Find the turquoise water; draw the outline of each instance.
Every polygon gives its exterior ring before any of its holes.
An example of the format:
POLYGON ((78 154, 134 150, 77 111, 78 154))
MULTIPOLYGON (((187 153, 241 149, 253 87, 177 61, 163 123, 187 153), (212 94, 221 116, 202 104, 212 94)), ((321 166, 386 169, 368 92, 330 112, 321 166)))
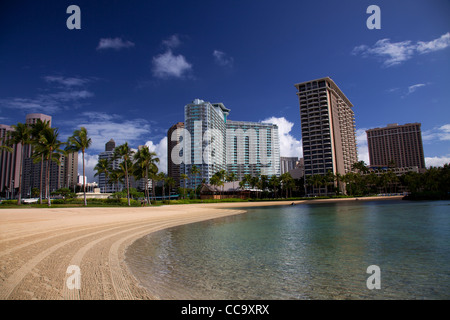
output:
POLYGON ((244 214, 177 227, 150 234, 134 242, 126 251, 126 262, 137 279, 153 294, 163 299, 450 299, 450 201, 420 202, 396 201, 347 201, 337 203, 251 208, 244 214), (368 290, 366 280, 371 275, 366 272, 369 265, 378 265, 381 271, 381 289, 368 290))

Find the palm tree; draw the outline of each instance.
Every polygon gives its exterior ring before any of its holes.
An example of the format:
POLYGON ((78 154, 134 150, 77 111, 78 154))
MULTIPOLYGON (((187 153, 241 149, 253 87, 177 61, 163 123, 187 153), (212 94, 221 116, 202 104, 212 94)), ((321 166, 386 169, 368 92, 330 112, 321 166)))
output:
POLYGON ((150 152, 148 146, 144 146, 138 150, 134 156, 134 160, 136 160, 136 164, 143 172, 142 176, 145 180, 145 193, 148 203, 151 204, 150 201, 149 192, 148 188, 149 174, 154 165, 156 167, 155 163, 159 163, 160 159, 156 157, 156 152, 150 152))
POLYGON ((45 156, 47 162, 46 175, 46 182, 47 196, 48 206, 51 206, 50 193, 50 167, 52 160, 60 165, 60 156, 64 151, 60 147, 66 144, 57 139, 59 134, 57 128, 45 128, 41 133, 40 138, 38 144, 41 151, 45 156))
POLYGON ((18 205, 21 205, 22 181, 22 172, 24 155, 25 151, 25 147, 30 144, 31 140, 31 134, 30 129, 27 125, 22 123, 17 124, 12 126, 14 130, 8 132, 8 140, 7 144, 11 147, 14 145, 19 145, 20 143, 22 149, 20 162, 19 169, 19 184, 18 205))
POLYGON ((186 198, 186 180, 188 179, 188 175, 187 175, 183 173, 180 176, 180 177, 183 181, 184 184, 183 197, 186 198))
POLYGON ((229 182, 233 182, 233 191, 235 188, 234 182, 237 181, 237 176, 235 172, 230 172, 232 173, 227 173, 226 177, 226 181, 229 182))
POLYGON ((168 176, 167 178, 166 176, 165 182, 167 183, 169 190, 169 202, 170 200, 171 192, 171 188, 175 185, 175 181, 172 177, 168 176))
POLYGON ((341 186, 340 184, 342 180, 342 175, 338 172, 336 172, 335 176, 334 174, 334 179, 336 182, 337 190, 336 188, 336 193, 338 196, 341 192, 341 186))
MULTIPOLYGON (((197 175, 201 175, 199 174, 201 173, 199 168, 194 164, 195 165, 192 165, 190 172, 194 177, 194 182, 193 189, 195 189, 196 184, 197 180, 196 182, 197 175)), ((196 196, 197 198, 197 195, 196 196)))
POLYGON ((272 175, 269 180, 269 184, 272 188, 274 191, 274 197, 277 198, 277 189, 280 184, 280 180, 279 179, 276 175, 272 175))
POLYGON ((115 160, 118 159, 122 159, 124 164, 125 182, 127 190, 127 196, 128 206, 132 205, 131 204, 130 202, 129 173, 128 175, 129 162, 127 161, 131 161, 131 159, 134 153, 129 146, 127 142, 125 142, 125 143, 119 146, 114 149, 113 159, 115 160))
MULTIPOLYGON (((291 173, 285 172, 287 173, 283 173, 280 177, 280 180, 286 193, 286 198, 288 198, 288 191, 291 187, 292 189, 293 181, 294 183, 292 176, 289 174, 291 173)), ((295 183, 294 184, 295 186, 295 183)))
POLYGON ((112 184, 113 186, 113 190, 116 191, 117 191, 115 187, 115 183, 117 183, 118 184, 121 179, 121 175, 119 171, 120 170, 112 170, 109 174, 109 180, 112 184))
MULTIPOLYGON (((46 120, 42 121, 41 119, 37 119, 35 123, 31 125, 31 143, 34 145, 38 145, 40 136, 45 129, 50 128, 50 122, 46 120)), ((44 155, 42 152, 40 159, 40 177, 39 198, 39 203, 42 204, 42 187, 44 163, 44 155)), ((38 156, 37 159, 39 159, 38 156)))
POLYGON ((324 177, 324 185, 325 183, 327 194, 328 192, 328 186, 334 186, 335 177, 334 173, 330 170, 328 170, 326 175, 324 177))
POLYGON ((4 151, 7 152, 11 153, 13 152, 13 148, 12 148, 5 143, 7 143, 6 138, 6 136, 1 140, 2 144, 0 144, 0 152, 4 151))
POLYGON ((365 163, 365 162, 361 160, 362 161, 357 162, 352 165, 352 169, 357 170, 363 174, 368 173, 369 169, 365 163))
MULTIPOLYGON (((94 169, 96 172, 94 176, 94 177, 104 174, 105 180, 105 190, 107 185, 109 184, 109 176, 111 169, 109 161, 106 159, 99 159, 98 162, 94 168, 94 169)), ((103 191, 106 192, 106 190, 103 191)))
MULTIPOLYGON (((249 180, 250 186, 254 189, 259 187, 259 183, 260 181, 259 176, 251 176, 250 181, 249 180)), ((256 192, 257 194, 257 198, 259 197, 258 194, 258 188, 256 192)))
POLYGON ((211 177, 210 182, 210 184, 217 187, 219 186, 221 182, 220 179, 219 175, 215 174, 211 177))
POLYGON ((260 175, 260 183, 261 189, 264 193, 265 192, 267 188, 268 182, 269 179, 267 175, 260 175))
POLYGON ((157 177, 160 182, 161 180, 163 184, 162 187, 162 200, 164 200, 165 196, 165 186, 166 174, 163 172, 161 172, 157 174, 157 177))
POLYGON ((216 174, 218 175, 219 179, 219 186, 222 186, 222 196, 223 198, 224 188, 224 183, 226 179, 227 173, 226 171, 222 169, 223 170, 218 171, 216 174))
POLYGON ((85 127, 81 127, 80 130, 75 130, 72 136, 69 137, 67 143, 66 151, 78 152, 81 151, 82 153, 83 175, 83 185, 84 201, 84 205, 87 206, 86 194, 85 163, 85 153, 87 149, 91 146, 92 142, 91 138, 88 137, 87 129, 85 127))
POLYGON ((320 188, 323 184, 324 183, 324 179, 322 175, 318 174, 316 174, 312 176, 311 181, 312 185, 314 185, 314 187, 319 188, 319 196, 321 196, 321 192, 320 188))

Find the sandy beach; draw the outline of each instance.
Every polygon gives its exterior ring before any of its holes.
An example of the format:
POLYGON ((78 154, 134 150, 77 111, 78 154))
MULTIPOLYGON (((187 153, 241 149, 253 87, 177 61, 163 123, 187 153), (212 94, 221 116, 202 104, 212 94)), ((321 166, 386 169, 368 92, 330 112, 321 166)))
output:
MULTIPOLYGON (((124 261, 125 250, 132 242, 146 234, 174 226, 212 219, 246 212, 236 208, 277 205, 290 205, 293 201, 277 201, 273 202, 247 202, 175 205, 156 207, 142 207, 100 208, 0 209, 0 300, 53 299, 95 299, 104 300, 153 299, 144 288, 140 286, 129 270, 124 261), (69 266, 78 266, 81 273, 81 289, 70 289, 67 285, 67 281, 73 274, 66 272, 69 266)), ((352 201, 356 200, 346 198, 308 201, 294 201, 295 204, 334 201, 352 201)), ((401 199, 401 197, 382 197, 358 198, 357 200, 378 200, 401 199)))

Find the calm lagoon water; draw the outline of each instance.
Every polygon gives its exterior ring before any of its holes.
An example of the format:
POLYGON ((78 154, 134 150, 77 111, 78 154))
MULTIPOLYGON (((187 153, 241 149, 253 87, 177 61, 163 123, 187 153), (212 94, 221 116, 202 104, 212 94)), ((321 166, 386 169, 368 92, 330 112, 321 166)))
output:
POLYGON ((450 201, 414 202, 389 200, 385 201, 350 201, 335 203, 251 208, 244 214, 176 227, 151 234, 139 239, 130 246, 126 253, 126 262, 137 279, 153 294, 163 299, 450 299, 450 201), (366 272, 369 265, 378 265, 381 271, 381 289, 368 290, 366 280, 371 275, 366 272))

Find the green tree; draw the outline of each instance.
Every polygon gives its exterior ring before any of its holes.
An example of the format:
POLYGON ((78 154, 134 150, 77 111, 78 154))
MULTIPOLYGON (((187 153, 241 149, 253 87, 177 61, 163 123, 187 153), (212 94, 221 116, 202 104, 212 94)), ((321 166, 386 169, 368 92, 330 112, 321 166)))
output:
POLYGON ((256 189, 256 197, 259 198, 258 193, 260 180, 258 175, 257 177, 256 175, 251 177, 249 182, 252 189, 256 189))
POLYGON ((280 185, 280 180, 276 175, 272 175, 269 180, 269 184, 274 192, 274 197, 277 198, 277 192, 278 188, 280 185))
POLYGON ((168 187, 169 191, 169 201, 170 199, 171 193, 171 189, 173 188, 175 184, 175 180, 171 177, 169 176, 165 178, 166 181, 165 181, 168 187))
POLYGON ((7 152, 11 153, 13 152, 13 148, 7 145, 6 136, 2 139, 0 146, 0 152, 4 151, 7 152))
POLYGON ((157 174, 157 177, 159 181, 162 181, 162 200, 166 199, 165 198, 165 188, 166 174, 163 172, 161 172, 157 174))
POLYGON ((194 188, 195 190, 197 183, 197 176, 201 173, 199 168, 194 164, 195 165, 192 165, 190 170, 190 174, 194 176, 193 190, 194 188))
POLYGON ((229 182, 233 182, 233 190, 235 190, 235 187, 234 182, 237 181, 237 177, 235 173, 233 172, 229 173, 227 173, 226 177, 226 181, 229 182))
POLYGON ((104 174, 105 180, 105 185, 108 185, 109 183, 109 176, 111 169, 109 161, 106 159, 99 159, 98 162, 94 168, 94 171, 96 171, 94 177, 104 174))
POLYGON ((369 169, 364 161, 360 160, 362 161, 357 162, 352 165, 352 169, 357 170, 362 173, 365 174, 369 172, 369 169))
POLYGON ((183 197, 185 200, 186 196, 186 182, 188 178, 188 175, 187 175, 183 173, 180 176, 180 177, 183 181, 184 188, 183 189, 183 197))
POLYGON ((319 188, 319 196, 321 196, 321 192, 320 188, 323 184, 324 183, 324 179, 322 175, 318 174, 315 174, 311 176, 310 180, 310 184, 312 184, 315 188, 319 188))
MULTIPOLYGON (((31 144, 35 146, 39 144, 39 140, 41 135, 43 131, 49 128, 50 128, 50 122, 46 120, 42 121, 41 119, 37 119, 35 123, 31 125, 31 144)), ((40 160, 40 176, 39 197, 39 203, 42 204, 42 191, 43 187, 42 184, 43 180, 44 158, 44 153, 40 153, 40 159, 38 154, 34 155, 33 155, 35 159, 39 159, 40 160)))
POLYGON ((280 180, 283 187, 284 190, 285 188, 286 198, 288 198, 288 193, 291 188, 296 185, 290 173, 286 172, 280 176, 280 180))
POLYGON ((113 187, 113 191, 116 192, 121 190, 117 190, 116 187, 121 180, 121 174, 120 170, 111 170, 111 172, 109 174, 109 181, 112 183, 113 187))
POLYGON ((67 143, 66 151, 79 152, 81 151, 82 155, 83 177, 83 185, 84 201, 84 205, 87 206, 86 191, 86 182, 84 177, 86 177, 85 170, 85 154, 86 150, 90 147, 92 143, 92 139, 88 135, 87 129, 85 127, 81 127, 79 130, 75 130, 72 136, 69 137, 67 143))
POLYGON ((216 187, 218 187, 221 183, 221 181, 219 175, 215 174, 210 178, 210 184, 216 187))
POLYGON ((125 142, 125 143, 119 146, 114 149, 113 159, 122 159, 123 165, 124 165, 125 181, 127 192, 127 196, 128 206, 130 206, 131 205, 130 200, 130 193, 129 178, 129 174, 128 169, 132 158, 134 153, 129 146, 127 142, 125 142))
POLYGON ((47 197, 48 206, 51 206, 50 193, 50 167, 52 162, 56 162, 59 166, 61 156, 64 152, 61 148, 65 143, 61 142, 58 138, 59 134, 57 128, 48 128, 43 130, 40 136, 39 143, 37 144, 41 150, 45 155, 45 159, 47 163, 46 186, 48 198, 47 197))
POLYGON ((12 126, 13 130, 8 132, 7 145, 11 147, 14 145, 19 145, 20 143, 22 149, 21 156, 19 164, 19 185, 18 200, 17 205, 21 205, 22 184, 22 180, 23 162, 25 151, 25 147, 31 143, 31 133, 30 129, 27 125, 22 123, 17 124, 12 126))
POLYGON ((150 205, 150 200, 148 186, 148 182, 151 177, 151 173, 152 173, 156 167, 157 171, 156 163, 160 161, 155 152, 151 152, 148 147, 149 146, 144 146, 135 153, 134 157, 135 161, 135 166, 139 168, 142 172, 141 176, 145 179, 145 193, 147 201, 150 205))

